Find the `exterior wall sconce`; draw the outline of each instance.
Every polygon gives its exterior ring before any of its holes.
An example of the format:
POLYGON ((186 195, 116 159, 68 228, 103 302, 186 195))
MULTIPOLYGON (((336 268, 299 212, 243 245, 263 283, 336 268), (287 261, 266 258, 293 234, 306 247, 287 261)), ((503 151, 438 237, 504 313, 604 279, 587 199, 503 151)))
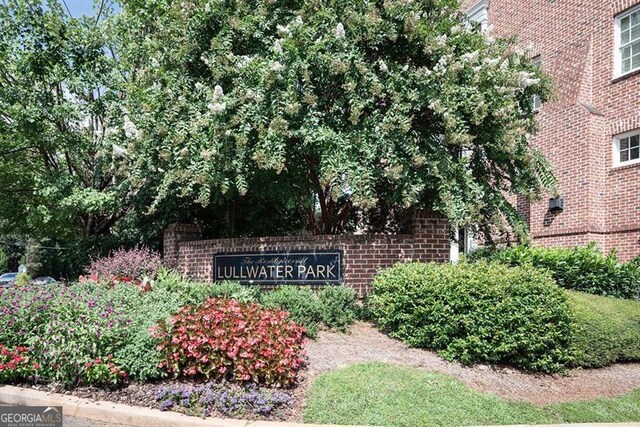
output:
POLYGON ((554 198, 549 199, 549 211, 554 212, 562 212, 564 209, 564 198, 559 196, 554 198))

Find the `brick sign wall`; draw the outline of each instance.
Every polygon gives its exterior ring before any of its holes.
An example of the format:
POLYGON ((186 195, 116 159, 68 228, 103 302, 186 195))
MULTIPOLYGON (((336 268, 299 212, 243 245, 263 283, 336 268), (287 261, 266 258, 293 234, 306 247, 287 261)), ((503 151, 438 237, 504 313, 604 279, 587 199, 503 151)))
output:
POLYGON ((308 236, 291 236, 202 240, 200 231, 197 226, 186 224, 173 224, 167 227, 164 234, 164 261, 174 266, 186 276, 196 280, 214 281, 214 254, 245 252, 278 252, 315 250, 332 251, 342 251, 343 274, 345 284, 354 288, 362 297, 368 290, 375 273, 398 262, 414 260, 443 262, 449 259, 449 228, 447 220, 442 215, 429 211, 422 211, 413 219, 413 230, 412 234, 390 235, 379 234, 367 235, 308 236))

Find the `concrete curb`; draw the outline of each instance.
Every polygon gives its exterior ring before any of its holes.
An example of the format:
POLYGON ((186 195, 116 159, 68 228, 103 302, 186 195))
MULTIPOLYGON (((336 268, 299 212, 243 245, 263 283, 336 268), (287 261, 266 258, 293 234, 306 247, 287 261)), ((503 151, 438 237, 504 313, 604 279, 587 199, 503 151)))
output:
POLYGON ((173 412, 165 412, 155 409, 139 407, 104 401, 98 401, 24 388, 2 385, 0 389, 0 402, 9 405, 46 406, 63 406, 63 416, 69 416, 110 423, 144 427, 152 426, 157 427, 263 427, 329 427, 320 425, 264 421, 255 421, 217 418, 208 418, 204 419, 173 412))
MULTIPOLYGON (((329 427, 333 425, 306 424, 283 422, 239 420, 233 419, 211 418, 204 419, 173 412, 165 412, 155 409, 132 406, 105 401, 98 401, 36 390, 5 385, 0 385, 0 403, 11 405, 42 406, 63 406, 63 415, 98 421, 140 427, 152 426, 157 427, 302 427, 329 427)), ((619 423, 566 424, 558 425, 543 425, 547 427, 640 427, 640 423, 635 422, 619 423)), ((501 427, 543 427, 542 425, 514 425, 501 427)), ((357 427, 355 426, 340 426, 344 427, 357 427)))

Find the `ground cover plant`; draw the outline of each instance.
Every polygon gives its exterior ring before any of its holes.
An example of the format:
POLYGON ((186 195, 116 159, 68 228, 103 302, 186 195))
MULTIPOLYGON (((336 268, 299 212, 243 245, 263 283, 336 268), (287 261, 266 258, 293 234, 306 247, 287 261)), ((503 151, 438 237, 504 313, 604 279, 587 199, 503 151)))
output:
POLYGON ((524 245, 496 250, 491 248, 478 251, 470 255, 470 260, 489 259, 512 266, 523 265, 530 265, 549 271, 558 285, 568 289, 600 295, 611 296, 622 298, 636 299, 640 298, 640 264, 634 261, 627 263, 619 262, 614 251, 604 255, 594 243, 584 247, 562 248, 529 247, 524 245))
POLYGON ((244 417, 248 415, 268 415, 275 409, 285 406, 293 400, 291 393, 279 390, 260 388, 254 384, 239 386, 227 383, 208 382, 200 385, 186 384, 169 387, 162 387, 157 390, 155 397, 162 410, 177 410, 191 415, 202 416, 209 416, 216 413, 221 415, 239 417, 244 417))
POLYGON ((507 363, 526 369, 549 372, 562 370, 571 360, 570 344, 571 320, 566 294, 548 275, 530 266, 510 267, 496 263, 458 264, 408 263, 397 265, 380 273, 374 280, 370 305, 379 327, 393 337, 400 338, 410 346, 432 348, 445 358, 458 360, 464 363, 507 363))
POLYGON ((533 404, 505 400, 492 395, 475 392, 459 381, 449 376, 415 368, 400 367, 379 363, 370 363, 352 366, 322 375, 314 383, 308 393, 304 417, 305 422, 313 423, 417 427, 430 426, 520 424, 544 424, 640 421, 640 390, 618 398, 538 406, 533 404))

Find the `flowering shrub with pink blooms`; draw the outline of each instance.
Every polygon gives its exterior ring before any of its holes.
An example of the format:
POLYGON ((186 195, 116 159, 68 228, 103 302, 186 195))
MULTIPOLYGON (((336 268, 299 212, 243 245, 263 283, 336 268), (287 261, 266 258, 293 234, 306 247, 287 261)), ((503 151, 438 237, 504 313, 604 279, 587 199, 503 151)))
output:
POLYGON ((305 355, 303 347, 305 329, 291 321, 287 312, 262 309, 258 304, 243 304, 234 300, 211 298, 199 306, 188 306, 183 308, 167 322, 160 322, 155 334, 160 340, 159 348, 164 358, 161 365, 175 376, 202 376, 209 379, 244 381, 284 387, 290 386, 296 382, 297 373, 304 363, 305 355))
POLYGON ((159 269, 163 266, 160 253, 144 247, 137 247, 132 249, 120 249, 113 251, 107 256, 95 259, 91 263, 87 268, 90 277, 111 282, 130 282, 141 281, 146 277, 155 278, 159 269))

